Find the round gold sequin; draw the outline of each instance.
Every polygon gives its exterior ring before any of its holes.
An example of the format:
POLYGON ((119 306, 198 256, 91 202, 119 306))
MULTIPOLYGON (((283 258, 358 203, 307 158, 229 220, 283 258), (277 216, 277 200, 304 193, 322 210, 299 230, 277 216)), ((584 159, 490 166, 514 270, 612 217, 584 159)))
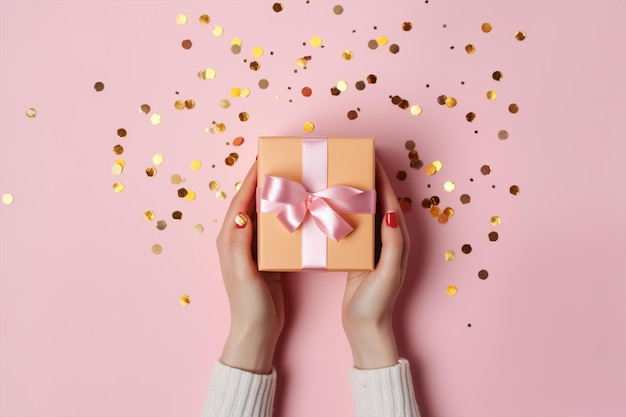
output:
POLYGON ((451 207, 446 207, 443 211, 442 213, 450 218, 454 216, 455 212, 451 207))
POLYGON ((207 68, 199 71, 197 75, 201 79, 214 79, 216 76, 216 70, 212 68, 207 68))
POLYGON ((437 196, 433 196, 430 198, 432 205, 437 206, 440 204, 440 198, 437 196))
POLYGON ((176 16, 176 23, 180 25, 183 25, 187 23, 187 16, 183 14, 180 14, 176 16))
POLYGON ((470 195, 466 194, 462 194, 460 197, 460 200, 462 204, 466 204, 470 203, 471 199, 470 195))
POLYGON ((359 91, 361 91, 365 89, 366 85, 364 81, 360 80, 355 83, 355 88, 359 91))
MULTIPOLYGON (((448 97, 445 95, 441 95, 437 97, 437 101, 439 105, 445 105, 448 97)), ((456 105, 456 100, 454 102, 456 105)))
POLYGON ((370 84, 376 84, 377 80, 377 76, 374 74, 369 74, 366 79, 367 83, 370 84))
POLYGON ((221 26, 214 26, 214 28, 212 30, 212 34, 217 37, 222 36, 224 31, 223 27, 221 26))
POLYGON ((252 55, 257 58, 258 58, 262 57, 264 53, 264 49, 262 47, 256 46, 255 46, 252 51, 252 55))
POLYGON ((151 166, 147 168, 146 168, 145 172, 148 177, 152 177, 156 175, 157 174, 157 170, 153 167, 151 166))
POLYGON ((349 120, 353 120, 357 118, 358 118, 358 112, 354 110, 350 110, 349 112, 348 110, 347 116, 349 120))
POLYGON ((410 31, 412 28, 412 23, 408 21, 402 23, 402 30, 405 31, 410 31))
POLYGON ((234 138, 232 144, 237 147, 237 146, 241 146, 244 142, 244 138, 240 136, 241 137, 238 137, 234 138))
POLYGON ((196 193, 192 190, 188 190, 188 191, 184 198, 187 201, 194 201, 196 197, 196 193))
POLYGON ((113 188, 114 192, 118 193, 123 191, 125 187, 124 186, 121 182, 116 182, 113 184, 113 188))
POLYGON ((214 127, 215 132, 220 133, 220 134, 225 132, 226 128, 226 125, 222 123, 216 123, 214 127))
POLYGON ((490 224, 495 227, 499 226, 501 223, 501 218, 498 216, 492 216, 490 219, 490 224))
POLYGON ((441 161, 439 160, 434 160, 432 164, 435 168, 438 173, 443 167, 443 165, 441 161))
POLYGON ((195 101, 192 99, 189 99, 185 100, 185 108, 190 110, 194 108, 195 108, 195 101))
POLYGON ((376 41, 379 46, 383 46, 387 44, 388 42, 388 37, 386 36, 380 36, 378 37, 377 37, 376 41))
POLYGON ((505 130, 500 130, 498 133, 498 137, 500 140, 504 140, 508 139, 509 135, 509 133, 505 130))
POLYGON ((340 15, 342 14, 344 10, 343 6, 339 5, 335 5, 333 8, 333 13, 336 15, 340 15))
POLYGON ((448 192, 450 192, 454 191, 455 187, 456 187, 454 182, 452 181, 446 181, 443 185, 444 190, 448 192))
POLYGON ((178 111, 185 109, 185 102, 182 100, 176 100, 174 104, 175 109, 180 110, 178 111))
POLYGON ((410 111, 411 115, 415 116, 419 116, 422 112, 422 110, 421 106, 417 105, 413 105, 412 107, 411 105, 410 111))
POLYGON ((396 172, 396 177, 399 181, 403 181, 407 178, 407 174, 406 171, 401 171, 403 170, 396 172))
POLYGON ((238 116, 239 120, 243 122, 245 122, 249 120, 249 114, 246 112, 240 112, 238 116))
POLYGON ((454 251, 453 250, 449 250, 444 252, 444 259, 447 261, 451 261, 455 260, 456 256, 454 251))
POLYGON ((117 135, 119 138, 123 138, 127 136, 127 130, 123 128, 119 128, 118 130, 117 128, 117 135))
POLYGON ((503 79, 503 75, 501 71, 494 71, 492 75, 492 78, 497 81, 501 81, 503 79))
POLYGON ((430 209, 433 205, 431 199, 429 198, 424 198, 421 203, 421 206, 426 209, 430 209))
POLYGON ((430 176, 434 175, 437 171, 436 167, 432 164, 431 164, 427 166, 426 165, 425 171, 426 175, 430 176))
POLYGON ((188 194, 188 190, 187 189, 183 187, 184 188, 180 188, 177 190, 177 194, 179 198, 183 198, 188 194))
POLYGON ((308 133, 312 133, 315 127, 315 126, 312 122, 308 121, 306 121, 303 126, 304 131, 308 133))
POLYGON ((217 191, 216 194, 216 199, 219 200, 225 200, 227 196, 225 192, 223 191, 217 191))
POLYGON ((242 45, 242 40, 240 38, 236 38, 236 37, 231 40, 231 45, 235 45, 241 47, 242 45))
POLYGON ((488 236, 489 240, 493 242, 497 241, 499 237, 498 233, 494 231, 493 231, 488 234, 488 236))
POLYGON ((217 180, 213 180, 209 182, 209 186, 210 190, 215 191, 216 191, 220 188, 220 184, 217 180))
POLYGON ((310 41, 311 46, 316 47, 320 47, 322 44, 322 39, 318 36, 313 36, 310 41))
POLYGON ((258 71, 260 69, 261 65, 258 61, 251 61, 249 65, 250 69, 254 71, 258 71))
POLYGON ((260 79, 258 83, 259 88, 263 89, 267 89, 269 85, 269 81, 266 79, 260 79))
POLYGON ((487 271, 483 269, 478 272, 478 277, 482 280, 483 280, 487 279, 489 275, 487 271))
POLYGON ((187 295, 182 295, 179 300, 179 301, 182 306, 186 306, 190 304, 191 301, 189 296, 187 295))
POLYGON ((142 104, 139 109, 139 112, 143 114, 148 114, 150 112, 151 108, 148 104, 142 104))
POLYGON ((390 45, 389 50, 392 54, 396 54, 398 53, 400 49, 399 45, 398 45, 394 43, 390 45))
POLYGON ((241 93, 241 89, 238 87, 232 87, 229 93, 231 97, 235 98, 239 97, 241 93))
POLYGON ((492 168, 488 165, 483 165, 482 167, 481 165, 480 172, 484 175, 488 175, 492 173, 492 168))
POLYGON ((489 90, 488 92, 487 90, 486 96, 488 99, 493 101, 494 100, 497 98, 497 92, 494 90, 489 90))
POLYGON ((112 174, 116 175, 120 175, 123 171, 123 169, 124 167, 120 164, 116 162, 111 168, 111 170, 112 174))
POLYGON ((103 91, 104 87, 104 83, 100 82, 96 82, 94 85, 94 88, 96 92, 100 92, 103 91))
POLYGON ((492 26, 490 23, 486 22, 482 24, 481 27, 482 32, 487 33, 491 32, 492 28, 492 26))
POLYGON ((405 149, 410 150, 408 151, 414 150, 416 145, 414 141, 412 140, 407 140, 405 143, 405 149))
POLYGON ((210 17, 206 14, 202 14, 204 15, 199 16, 199 22, 204 25, 210 23, 210 17))
POLYGON ((159 244, 154 244, 151 249, 153 254, 158 255, 162 253, 162 246, 159 244))
POLYGON ((146 221, 153 221, 156 216, 154 212, 150 210, 144 213, 144 217, 146 221))
POLYGON ((241 97, 247 97, 251 94, 251 90, 248 88, 242 88, 240 93, 241 97))
POLYGON ((283 9, 283 7, 281 3, 277 2, 275 3, 274 3, 272 7, 273 11, 277 13, 282 11, 283 9))
POLYGON ((342 80, 338 82, 336 86, 337 89, 342 92, 347 90, 348 86, 348 83, 345 81, 342 80))
POLYGON ((449 217, 443 213, 441 213, 437 218, 438 222, 441 224, 445 224, 449 221, 449 217))
POLYGON ((466 120, 469 122, 473 122, 476 118, 476 114, 472 112, 470 112, 466 114, 466 120))
POLYGON ((192 41, 188 39, 186 39, 181 42, 181 44, 182 48, 187 50, 191 48, 192 46, 192 41))
POLYGON ((154 114, 150 117, 150 121, 153 125, 157 125, 161 123, 162 121, 162 117, 158 114, 154 114))
POLYGON ((342 56, 344 60, 348 60, 348 61, 352 59, 353 57, 353 52, 349 50, 345 50, 344 52, 343 50, 342 56))
POLYGON ((510 113, 514 114, 518 113, 519 109, 519 106, 517 104, 513 103, 509 105, 508 109, 510 113))
POLYGON ((305 97, 310 97, 312 94, 312 89, 309 87, 303 87, 301 91, 301 94, 305 97))
POLYGON ((296 59, 296 66, 304 68, 306 66, 307 62, 307 60, 303 58, 300 58, 296 59))
POLYGON ((118 144, 113 147, 113 152, 117 155, 119 155, 123 154, 124 150, 124 147, 122 145, 118 144))
POLYGON ((472 248, 471 245, 467 244, 464 244, 461 249, 461 250, 464 254, 468 254, 472 252, 472 248))
POLYGON ((164 157, 162 154, 158 153, 156 154, 154 154, 152 158, 153 164, 158 165, 162 164, 164 161, 164 157))
POLYGON ((446 291, 447 295, 452 296, 453 296, 457 294, 457 287, 453 285, 449 285, 446 287, 446 291))
POLYGON ((231 104, 229 100, 227 99, 221 99, 220 102, 220 107, 224 109, 225 109, 229 108, 231 104))
POLYGON ((429 210, 430 215, 433 217, 437 218, 441 214, 441 210, 440 208, 436 206, 432 206, 429 210))
POLYGON ((467 44, 465 47, 465 50, 467 54, 474 54, 476 52, 476 48, 475 45, 471 44, 467 44))
POLYGON ((156 228, 161 231, 167 228, 167 222, 164 220, 158 220, 156 224, 156 228))
POLYGON ((522 41, 525 40, 527 35, 526 34, 524 31, 518 31, 515 33, 515 37, 518 41, 522 41))
POLYGON ((242 181, 239 181, 235 183, 235 187, 236 191, 239 191, 240 187, 241 189, 242 181))
POLYGON ((3 204, 8 205, 12 204, 14 201, 14 195, 10 193, 6 193, 2 195, 2 200, 3 204))
POLYGON ((515 185, 512 185, 509 189, 510 193, 513 195, 518 195, 520 193, 520 189, 519 186, 515 185))
POLYGON ((182 182, 182 178, 181 176, 177 174, 173 174, 170 178, 170 182, 175 185, 179 184, 182 182))
POLYGON ((368 41, 368 47, 373 50, 378 48, 379 44, 378 43, 375 39, 372 39, 368 41))
POLYGON ((445 100, 445 105, 450 108, 452 108, 456 106, 457 102, 457 100, 453 97, 447 97, 445 100))
POLYGON ((203 233, 204 231, 204 227, 200 224, 195 224, 192 229, 194 234, 197 235, 199 235, 203 233))
POLYGON ((176 211, 172 212, 172 218, 175 220, 182 220, 182 217, 183 215, 181 211, 176 211))
POLYGON ((196 171, 202 168, 202 162, 199 160, 192 160, 190 163, 190 167, 191 169, 196 171))
POLYGON ((225 164, 228 166, 233 166, 235 164, 236 160, 232 155, 225 158, 225 164))
POLYGON ((37 116, 37 111, 36 109, 31 107, 32 108, 28 108, 25 113, 28 118, 33 118, 37 116))
POLYGON ((116 162, 116 164, 120 165, 123 168, 125 168, 125 160, 123 159, 117 159, 116 162))
POLYGON ((241 45, 233 44, 230 49, 231 49, 231 52, 236 55, 240 53, 241 51, 241 45))

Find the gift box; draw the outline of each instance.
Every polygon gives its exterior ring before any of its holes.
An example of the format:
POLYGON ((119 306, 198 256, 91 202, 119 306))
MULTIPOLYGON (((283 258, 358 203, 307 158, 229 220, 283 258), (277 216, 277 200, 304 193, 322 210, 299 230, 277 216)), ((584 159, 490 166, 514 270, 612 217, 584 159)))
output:
POLYGON ((259 271, 297 271, 308 269, 335 271, 374 270, 375 211, 376 207, 374 139, 337 137, 319 138, 284 137, 260 137, 258 143, 257 222, 257 256, 259 271))

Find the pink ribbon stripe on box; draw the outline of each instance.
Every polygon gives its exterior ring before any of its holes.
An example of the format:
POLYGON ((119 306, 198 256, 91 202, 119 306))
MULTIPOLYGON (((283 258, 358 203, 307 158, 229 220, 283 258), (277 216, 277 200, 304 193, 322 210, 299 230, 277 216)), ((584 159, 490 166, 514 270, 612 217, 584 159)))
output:
POLYGON ((302 226, 302 267, 306 269, 326 269, 326 255, 327 237, 339 241, 353 231, 353 227, 341 217, 340 213, 365 214, 375 214, 376 190, 361 190, 343 185, 327 187, 327 138, 308 138, 302 140, 302 184, 282 177, 266 175, 263 188, 260 192, 259 205, 259 212, 277 212, 277 218, 290 233, 302 226))

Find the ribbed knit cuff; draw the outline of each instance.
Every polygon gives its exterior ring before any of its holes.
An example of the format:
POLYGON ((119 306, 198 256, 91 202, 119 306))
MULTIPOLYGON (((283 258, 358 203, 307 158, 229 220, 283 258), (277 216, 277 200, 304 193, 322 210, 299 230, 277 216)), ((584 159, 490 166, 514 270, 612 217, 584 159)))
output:
POLYGON ((276 376, 275 369, 268 375, 261 375, 230 367, 218 361, 214 367, 209 390, 203 410, 202 417, 270 417, 272 413, 275 392, 276 376))
POLYGON ((396 365, 390 367, 370 370, 351 368, 351 380, 357 417, 419 417, 419 412, 415 398, 414 390, 408 361, 401 358, 396 365))

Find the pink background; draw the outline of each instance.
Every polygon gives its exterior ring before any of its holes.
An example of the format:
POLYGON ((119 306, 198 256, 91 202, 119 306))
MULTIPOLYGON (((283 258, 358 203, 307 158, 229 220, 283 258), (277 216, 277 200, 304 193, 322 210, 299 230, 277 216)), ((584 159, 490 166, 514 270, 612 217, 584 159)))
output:
MULTIPOLYGON (((256 136, 302 134, 305 120, 315 123, 314 135, 376 136, 378 153, 399 196, 413 199, 413 207, 405 213, 412 237, 412 256, 406 287, 396 309, 401 354, 410 359, 420 407, 428 417, 615 416, 626 414, 626 303, 624 160, 626 131, 618 121, 626 111, 623 19, 626 8, 620 1, 573 2, 569 1, 343 1, 344 14, 334 15, 332 2, 283 1, 284 11, 274 13, 271 2, 129 1, 0 1, 0 194, 14 194, 13 205, 0 204, 0 417, 197 416, 228 328, 228 308, 213 244, 226 206, 256 153, 256 136), (441 160, 444 168, 432 177, 409 167, 404 142, 413 139, 424 163, 441 160), (434 194, 457 212, 447 225, 438 224, 419 203, 434 194), (176 172, 187 179, 183 185, 198 194, 194 202, 179 199, 169 177, 176 172), (389 95, 398 95, 424 110, 417 118, 390 103, 389 95), (250 97, 233 99, 228 110, 218 105, 234 86, 250 88, 250 97), (156 176, 148 178, 144 171, 157 151, 166 157, 156 176), (164 119, 155 127, 138 109, 145 102, 164 119), (249 68, 254 45, 264 47, 258 72, 249 68), (207 184, 216 179, 229 197, 219 202, 207 184), (199 80, 196 73, 207 66, 218 71, 215 80, 199 80), (116 177, 109 169, 118 157, 126 160, 125 172, 116 177), (329 89, 340 80, 348 81, 349 90, 332 97, 329 89), (195 109, 176 111, 176 99, 195 99, 195 109), (371 73, 379 80, 359 92, 354 85, 371 73), (384 34, 390 43, 372 51, 366 43, 384 34), (455 96, 457 107, 439 106, 438 95, 455 96), (213 121, 227 125, 223 134, 204 132, 213 121), (242 52, 235 56, 229 49, 233 37, 242 38, 242 52), (233 167, 223 164, 230 151, 241 156, 233 167), (306 70, 296 66, 297 57, 312 56, 306 70), (311 47, 311 36, 321 36, 325 48, 311 47), (447 179, 457 183, 451 194, 441 188, 447 179), (153 223, 142 218, 146 209, 157 213, 153 223), (221 38, 210 33, 215 24, 225 28, 221 38), (117 142, 126 148, 120 157, 111 152, 117 142), (443 260, 446 249, 456 251, 455 261, 443 260), (197 172, 188 167, 193 158, 204 164, 197 172), (114 181, 124 182, 124 192, 112 192, 114 181), (348 120, 346 112, 359 107, 357 120, 348 120), (246 139, 241 147, 228 144, 238 135, 246 139), (183 293, 192 297, 188 307, 178 303, 183 293), (494 169, 488 177, 479 172, 483 163, 494 169), (483 21, 494 25, 490 34, 480 31, 483 21), (398 169, 408 172, 406 181, 394 179, 398 169), (208 26, 197 21, 204 12, 212 18, 208 26), (188 15, 187 25, 176 24, 177 14, 188 15), (466 55, 464 45, 476 44, 476 54, 466 55), (39 111, 35 119, 24 116, 30 106, 39 111), (463 206, 458 198, 469 193, 473 202, 463 206), (510 102, 520 105, 517 115, 507 112, 510 102), (184 212, 181 222, 170 218, 175 209, 184 212), (502 82, 490 78, 495 69, 504 73, 502 82), (520 43, 513 36, 523 29, 528 38, 520 43), (160 256, 150 252, 156 242, 164 247, 160 256), (474 250, 466 256, 459 248, 468 242, 474 250), (308 99, 299 92, 306 85, 314 91, 308 99), (501 128, 510 132, 509 140, 497 139, 501 128), (503 220, 497 228, 488 221, 495 214, 503 220), (486 235, 496 229, 499 241, 491 243, 486 235), (455 297, 445 294, 450 284, 459 288, 455 297), (167 220, 166 230, 156 230, 157 219, 167 220), (117 128, 127 128, 127 138, 116 138, 117 128), (507 190, 515 183, 522 191, 515 197, 507 190), (489 279, 477 279, 479 269, 489 270, 489 279), (485 97, 491 88, 499 94, 494 102, 485 97), (341 57, 347 48, 355 55, 350 62, 341 57), (470 110, 478 116, 472 124, 464 119, 470 110), (194 235, 194 224, 203 224, 204 234, 194 235), (193 40, 191 50, 180 47, 183 39, 193 40), (387 48, 394 42, 401 48, 394 56, 387 48), (247 123, 237 119, 242 110, 250 114, 247 123), (103 92, 93 90, 97 80, 106 84, 103 92), (403 21, 413 22, 412 31, 402 31, 403 21), (257 82, 267 78, 270 88, 259 89, 257 82)), ((288 321, 276 361, 279 377, 276 407, 280 416, 353 416, 348 370, 352 359, 339 321, 344 274, 305 273, 287 275, 288 321)))

